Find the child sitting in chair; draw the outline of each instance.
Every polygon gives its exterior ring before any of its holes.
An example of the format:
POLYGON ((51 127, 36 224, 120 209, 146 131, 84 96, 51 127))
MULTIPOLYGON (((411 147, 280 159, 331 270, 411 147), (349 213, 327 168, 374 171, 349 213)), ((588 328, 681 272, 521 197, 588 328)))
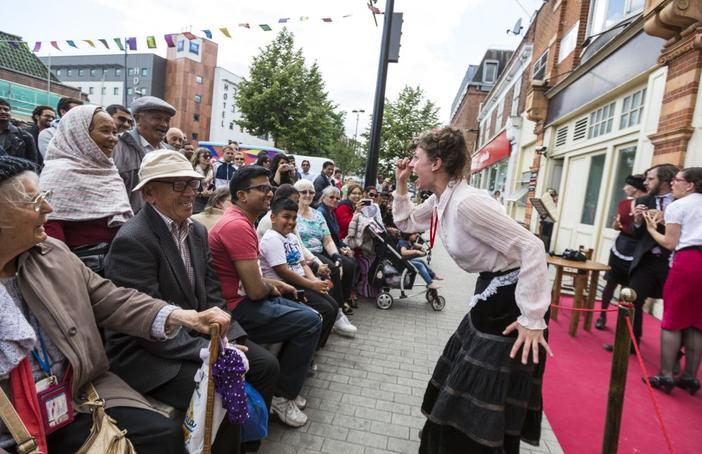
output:
POLYGON ((427 288, 432 289, 437 289, 441 287, 433 280, 442 280, 443 278, 437 275, 434 272, 425 261, 420 258, 427 255, 422 245, 417 244, 418 233, 405 233, 403 232, 397 246, 402 256, 407 259, 416 268, 423 279, 427 284, 427 288))

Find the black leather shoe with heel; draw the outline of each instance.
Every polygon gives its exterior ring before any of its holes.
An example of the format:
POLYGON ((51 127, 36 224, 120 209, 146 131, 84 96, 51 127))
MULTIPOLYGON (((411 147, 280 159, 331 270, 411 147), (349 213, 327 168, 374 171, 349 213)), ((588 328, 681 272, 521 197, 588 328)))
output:
POLYGON ((675 386, 685 390, 691 395, 695 395, 699 390, 701 386, 699 379, 687 378, 680 378, 675 381, 675 386))
MULTIPOLYGON (((659 375, 655 376, 648 377, 649 382, 653 388, 661 390, 667 394, 671 394, 672 391, 675 386, 675 380, 671 377, 659 375)), ((642 376, 642 381, 646 382, 645 381, 642 376)))

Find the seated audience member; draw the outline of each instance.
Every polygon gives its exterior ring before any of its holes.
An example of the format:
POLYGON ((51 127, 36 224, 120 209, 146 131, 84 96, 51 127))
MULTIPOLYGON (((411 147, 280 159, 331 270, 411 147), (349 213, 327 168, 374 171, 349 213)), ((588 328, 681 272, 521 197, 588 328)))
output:
POLYGON ((260 241, 261 261, 262 273, 264 277, 280 280, 296 287, 299 295, 304 292, 302 298, 298 297, 298 301, 304 302, 322 315, 322 330, 319 341, 318 348, 324 347, 333 327, 341 334, 354 334, 356 330, 341 321, 336 327, 337 316, 340 312, 337 302, 329 295, 330 281, 318 279, 304 260, 299 241, 294 232, 296 222, 298 206, 295 202, 289 199, 279 199, 272 205, 271 212, 272 229, 268 230, 260 241))
POLYGON ((185 134, 178 128, 172 127, 168 129, 165 137, 165 141, 169 148, 175 151, 181 151, 184 145, 185 141, 185 134))
POLYGON ((209 232, 212 228, 219 220, 223 215, 225 210, 232 206, 230 193, 228 187, 221 187, 216 190, 209 199, 203 211, 190 217, 190 218, 203 224, 209 232))
POLYGON ((269 208, 272 195, 272 187, 269 182, 269 170, 256 165, 239 168, 231 180, 230 189, 233 206, 225 211, 223 216, 210 232, 209 239, 213 266, 219 276, 222 293, 234 318, 246 331, 252 341, 262 344, 286 343, 279 357, 280 375, 271 410, 283 423, 295 427, 301 427, 307 422, 307 416, 300 410, 306 406, 306 400, 299 395, 319 339, 321 328, 320 317, 315 311, 300 303, 281 297, 281 293, 295 298, 295 288, 281 281, 262 277, 258 260, 260 256, 258 237, 253 223, 269 208))
POLYGON ((228 188, 231 179, 236 169, 234 159, 237 148, 232 145, 225 145, 222 149, 222 157, 218 159, 214 177, 214 184, 216 188, 224 187, 228 188))
POLYGON ((353 314, 351 295, 353 284, 353 270, 346 275, 342 271, 343 259, 335 244, 323 215, 311 207, 315 194, 314 185, 307 180, 300 180, 294 185, 300 194, 297 227, 304 246, 332 270, 333 287, 332 294, 339 304, 344 314, 349 315, 353 314))
POLYGON ((113 104, 108 106, 105 110, 110 115, 112 119, 115 124, 117 130, 117 134, 119 135, 128 130, 131 129, 133 123, 133 119, 131 114, 129 110, 125 107, 119 104, 113 104))
MULTIPOLYGON (((160 150, 148 154, 142 162, 139 175, 140 183, 134 189, 142 191, 146 205, 123 229, 115 238, 106 260, 106 276, 119 285, 136 289, 157 298, 166 300, 182 308, 202 310, 212 307, 225 308, 216 274, 211 267, 206 228, 190 220, 195 194, 202 178, 178 151, 160 150)), ((162 343, 144 342, 133 337, 107 332, 107 349, 111 362, 111 368, 136 389, 183 412, 187 410, 192 394, 194 376, 201 365, 200 350, 208 347, 209 339, 195 333, 181 330, 175 338, 162 343)), ((237 322, 232 323, 226 335, 228 339, 242 345, 250 361, 250 370, 246 378, 270 401, 277 377, 278 368, 276 358, 264 349, 246 340, 246 333, 237 322)), ((238 452, 239 428, 232 425, 226 417, 215 439, 214 452, 238 452)))
POLYGON ((292 168, 292 172, 291 173, 294 177, 292 183, 293 183, 302 178, 302 176, 298 169, 296 165, 296 159, 294 155, 288 154, 287 156, 289 163, 289 164, 292 168))
MULTIPOLYGON (((8 156, 0 158, 0 308, 3 318, 0 345, 0 384, 13 402, 39 451, 46 453, 72 453, 77 451, 89 436, 93 418, 85 405, 86 385, 92 383, 103 401, 106 412, 126 434, 137 452, 183 454, 184 448, 181 425, 160 414, 136 391, 109 370, 98 326, 141 338, 143 343, 154 343, 181 335, 180 326, 203 333, 209 332, 209 323, 219 323, 228 331, 230 315, 215 306, 202 312, 180 308, 131 289, 122 288, 88 270, 62 242, 47 237, 41 226, 53 209, 48 202, 50 193, 40 190, 34 165, 28 161, 8 156), (42 414, 35 386, 40 381, 45 383, 47 374, 56 377, 73 407, 75 419, 64 427, 52 427, 46 413, 42 414)), ((0 447, 16 452, 4 425, 0 425, 0 447)), ((139 372, 146 375, 154 368, 150 367, 139 372)))
POLYGON ((270 181, 272 185, 279 186, 282 184, 294 184, 296 180, 295 172, 295 168, 291 165, 287 156, 283 154, 277 154, 273 159, 271 166, 271 174, 270 181))
MULTIPOLYGON (((66 243, 70 249, 103 243, 110 244, 121 226, 133 216, 128 196, 125 191, 124 184, 111 158, 112 151, 117 142, 117 130, 110 115, 99 107, 87 105, 71 109, 62 119, 52 140, 49 144, 45 159, 45 165, 40 178, 41 189, 54 191, 52 202, 53 210, 45 227, 47 234, 66 243)), ((103 254, 107 253, 107 247, 103 247, 103 254)))
POLYGON ((185 143, 183 146, 182 151, 183 155, 189 160, 187 161, 192 161, 192 158, 194 154, 195 149, 193 144, 191 143, 185 143))
POLYGON ((255 163, 255 165, 261 166, 269 170, 271 169, 271 161, 268 155, 268 151, 260 151, 258 154, 257 159, 255 163))
POLYGON ((407 259, 412 263, 427 284, 427 288, 434 289, 441 288, 438 284, 434 283, 434 279, 441 280, 444 278, 437 276, 425 261, 420 258, 427 255, 422 246, 417 244, 418 233, 403 233, 402 238, 398 241, 397 246, 402 256, 407 259))
POLYGON ((193 169, 203 177, 201 184, 198 190, 193 209, 193 213, 198 213, 202 211, 206 205, 209 198, 214 191, 214 170, 211 161, 211 152, 206 148, 201 147, 196 150, 191 161, 193 169))
POLYGON ((384 225, 389 232, 392 229, 398 230, 395 225, 392 210, 392 194, 385 192, 380 192, 379 195, 378 203, 381 213, 381 217, 384 225))
POLYGON ((339 227, 339 238, 344 239, 348 234, 348 228, 355 212, 360 211, 363 205, 360 203, 363 196, 363 190, 361 186, 355 183, 349 185, 346 192, 347 198, 340 201, 335 213, 339 227))
POLYGON ((332 180, 332 185, 336 186, 340 191, 343 186, 343 181, 342 170, 339 168, 335 168, 332 180))
POLYGON ((58 118, 51 122, 50 126, 39 132, 38 139, 36 145, 38 152, 45 156, 47 150, 48 144, 56 133, 56 131, 62 117, 71 109, 78 106, 83 105, 83 101, 73 98, 65 97, 60 99, 57 105, 56 111, 58 115, 58 118))
POLYGON ((328 227, 335 245, 340 253, 343 274, 342 285, 351 289, 350 294, 350 303, 353 308, 357 308, 357 300, 355 296, 354 286, 357 278, 357 268, 353 250, 344 243, 340 236, 340 229, 335 214, 340 198, 340 193, 339 189, 333 186, 329 186, 323 190, 318 211, 323 215, 328 227))
POLYGON ((369 199, 362 199, 356 204, 356 208, 348 225, 347 234, 343 241, 354 250, 357 264, 358 276, 356 290, 361 296, 373 298, 377 295, 377 290, 370 284, 372 280, 369 275, 371 267, 376 257, 375 253, 374 240, 368 231, 371 227, 379 232, 385 231, 380 213, 380 208, 369 199))
POLYGON ((40 167, 43 165, 43 156, 38 149, 38 138, 41 131, 50 127, 52 123, 56 118, 56 112, 52 107, 44 105, 36 106, 32 113, 32 118, 33 124, 24 130, 32 136, 36 149, 36 161, 40 167))

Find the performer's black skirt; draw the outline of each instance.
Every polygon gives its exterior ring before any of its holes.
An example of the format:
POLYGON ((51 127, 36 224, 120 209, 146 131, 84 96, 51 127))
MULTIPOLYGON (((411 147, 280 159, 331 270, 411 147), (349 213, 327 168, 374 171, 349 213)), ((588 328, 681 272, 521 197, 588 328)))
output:
MULTIPOLYGON (((538 365, 534 365, 530 358, 528 366, 521 363, 521 350, 514 360, 508 357, 517 333, 502 337, 501 332, 519 316, 520 312, 516 304, 514 295, 516 283, 498 288, 495 294, 480 302, 467 314, 446 345, 425 392, 422 408, 427 420, 422 433, 420 454, 438 454, 482 452, 518 452, 519 439, 533 445, 539 445, 542 416, 542 399, 541 388, 546 356, 544 348, 540 348, 538 365)), ((474 293, 478 294, 487 288, 495 273, 481 273, 474 293)))

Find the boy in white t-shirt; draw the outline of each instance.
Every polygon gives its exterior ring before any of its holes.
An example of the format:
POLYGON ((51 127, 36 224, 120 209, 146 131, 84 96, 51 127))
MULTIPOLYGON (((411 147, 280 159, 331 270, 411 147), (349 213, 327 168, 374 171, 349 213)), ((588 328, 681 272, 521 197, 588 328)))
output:
POLYGON ((318 279, 304 260, 300 243, 294 231, 296 225, 298 206, 295 202, 289 199, 278 199, 271 206, 271 218, 272 228, 265 232, 259 243, 261 269, 263 276, 283 281, 298 288, 299 300, 305 303, 320 313, 322 317, 322 331, 319 342, 318 348, 324 347, 332 329, 339 335, 353 336, 357 330, 348 320, 339 309, 338 304, 329 293, 331 286, 331 281, 318 279))

